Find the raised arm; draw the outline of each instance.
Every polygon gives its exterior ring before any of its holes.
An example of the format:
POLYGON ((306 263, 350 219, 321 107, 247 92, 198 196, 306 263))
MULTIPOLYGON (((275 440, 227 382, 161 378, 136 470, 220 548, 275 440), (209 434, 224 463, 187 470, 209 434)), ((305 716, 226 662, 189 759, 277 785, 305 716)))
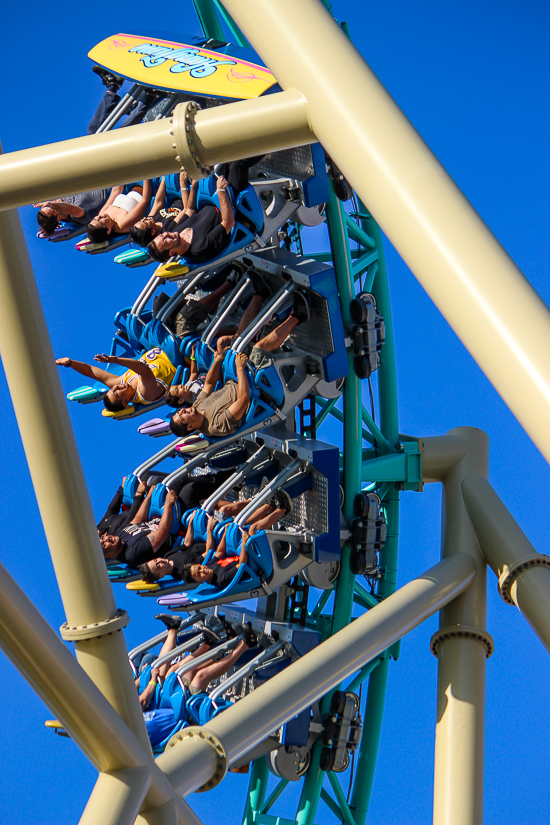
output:
POLYGON ((121 185, 117 185, 111 189, 111 192, 108 199, 101 209, 98 216, 105 214, 108 209, 113 203, 115 199, 118 195, 123 193, 124 187, 121 185))
POLYGON ((66 357, 56 359, 56 365, 71 368, 80 374, 88 378, 99 381, 109 387, 115 386, 120 381, 120 377, 106 371, 98 367, 66 357))
POLYGON ((156 551, 169 537, 172 524, 173 514, 173 506, 177 501, 177 495, 174 490, 169 490, 166 497, 162 514, 157 531, 148 535, 154 551, 156 551))
POLYGON ((221 215, 222 219, 221 224, 229 235, 235 224, 235 217, 233 209, 230 203, 228 191, 228 185, 227 181, 223 176, 219 176, 217 182, 217 190, 219 199, 221 215))
POLYGON ((166 194, 166 188, 165 177, 163 176, 160 184, 154 199, 153 204, 149 212, 149 216, 155 216, 160 210, 163 206, 165 200, 166 194))
POLYGON ((209 396, 213 391, 217 382, 218 382, 220 376, 224 353, 216 352, 215 356, 206 376, 202 392, 209 396))
POLYGON ((156 379, 152 371, 146 363, 140 360, 121 357, 103 354, 99 354, 94 357, 96 361, 108 363, 115 363, 133 371, 139 376, 142 382, 142 394, 156 394, 158 389, 156 379))
POLYGON ((46 207, 53 208, 62 217, 66 216, 81 217, 85 214, 83 209, 75 204, 68 203, 60 199, 53 201, 49 201, 42 203, 34 204, 35 207, 40 208, 46 207))
POLYGON ((210 550, 216 550, 216 546, 214 536, 214 529, 217 523, 214 517, 209 516, 207 524, 206 552, 207 555, 210 550))
POLYGON ((182 169, 180 173, 179 179, 180 185, 181 198, 184 211, 187 207, 189 198, 189 189, 186 187, 190 179, 186 171, 182 169))
MULTIPOLYGON (((182 215, 192 216, 197 211, 196 208, 198 188, 198 181, 193 181, 192 184, 187 203, 187 205, 182 215)), ((178 223, 180 221, 176 219, 178 223)), ((178 218, 181 219, 179 215, 178 218)))
POLYGON ((139 220, 144 217, 148 209, 152 194, 152 185, 150 180, 145 180, 143 184, 143 196, 141 201, 127 213, 126 217, 118 220, 118 227, 122 232, 129 231, 135 224, 139 220))
POLYGON ((150 500, 153 492, 154 487, 150 487, 148 491, 146 496, 141 503, 135 515, 129 523, 132 524, 140 524, 146 521, 148 515, 149 509, 150 500))
POLYGON ((195 354, 196 346, 197 345, 193 344, 192 349, 190 360, 190 375, 187 384, 197 379, 199 375, 199 371, 198 368, 195 354))
POLYGON ((193 522, 197 511, 195 510, 191 515, 189 520, 187 529, 183 544, 186 548, 190 548, 194 543, 194 531, 193 522))
POLYGON ((237 399, 231 405, 228 410, 234 417, 238 421, 243 418, 248 409, 250 402, 250 389, 248 379, 245 372, 245 366, 247 362, 247 356, 243 353, 239 353, 236 357, 235 362, 237 377, 237 399))
POLYGON ((149 683, 139 697, 139 700, 142 710, 145 710, 150 702, 155 691, 159 675, 159 671, 156 667, 151 670, 151 675, 149 683))

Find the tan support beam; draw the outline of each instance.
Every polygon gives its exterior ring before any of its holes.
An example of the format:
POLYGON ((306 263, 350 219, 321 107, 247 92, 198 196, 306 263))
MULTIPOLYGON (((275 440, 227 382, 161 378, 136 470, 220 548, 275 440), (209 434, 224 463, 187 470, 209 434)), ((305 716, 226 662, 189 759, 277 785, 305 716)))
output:
POLYGON ((443 436, 427 437, 419 440, 421 453, 422 469, 422 477, 424 482, 442 482, 451 468, 455 466, 465 455, 468 449, 468 443, 466 439, 460 436, 443 436))
POLYGON ((465 502, 485 559, 499 580, 499 593, 506 603, 516 605, 546 648, 550 653, 550 557, 538 553, 499 497, 486 479, 471 475, 463 481, 462 488, 465 502))
MULTIPOLYGON (((148 746, 145 750, 134 735, 80 666, 4 567, 0 564, 0 647, 54 714, 76 743, 99 771, 109 773, 131 769, 140 772, 146 770, 152 780, 143 804, 147 811, 170 804, 175 804, 179 825, 202 825, 198 818, 174 790, 157 766, 148 746)), ((212 769, 216 766, 213 758, 212 769)))
POLYGON ((125 623, 124 617, 117 618, 117 610, 97 534, 95 522, 59 377, 18 214, 14 211, 0 213, 0 351, 64 607, 69 628, 77 628, 81 641, 75 641, 76 656, 84 669, 137 736, 143 748, 149 750, 150 746, 127 658, 127 650, 122 632, 100 635, 102 628, 95 630, 93 624, 113 620, 118 631, 125 623), (29 387, 32 387, 32 404, 29 400, 29 387), (14 351, 18 353, 16 360, 11 356, 14 351))
POLYGON ((486 632, 486 568, 462 497, 461 484, 464 478, 473 472, 486 475, 488 470, 488 437, 480 430, 469 428, 456 428, 446 435, 464 440, 468 448, 463 458, 448 471, 443 480, 443 524, 442 557, 449 560, 467 554, 477 571, 474 583, 460 596, 441 610, 439 631, 432 637, 431 649, 438 658, 437 717, 435 752, 434 798, 434 825, 479 825, 483 820, 485 667, 486 656, 492 651, 492 641, 486 632))
POLYGON ((469 555, 458 553, 441 562, 397 591, 386 599, 225 711, 191 736, 174 736, 164 754, 158 757, 157 764, 168 777, 175 788, 184 796, 202 786, 216 774, 213 766, 220 772, 220 761, 230 764, 243 756, 285 722, 313 703, 443 606, 467 591, 475 577, 476 565, 469 555), (203 731, 202 739, 197 733, 203 731))
POLYGON ((79 825, 133 825, 135 821, 151 781, 150 772, 146 768, 122 770, 110 773, 100 773, 88 802, 79 822, 79 825))
POLYGON ((178 171, 183 164, 193 177, 202 177, 211 170, 196 170, 196 164, 206 167, 219 161, 241 158, 314 142, 316 138, 310 130, 304 98, 295 90, 288 91, 197 112, 189 110, 188 104, 181 104, 175 109, 173 120, 169 118, 10 153, 0 156, 0 209, 7 209, 96 188, 131 182, 178 171))
POLYGON ((304 95, 313 132, 370 209, 373 216, 539 449, 550 462, 550 360, 543 342, 550 339, 550 312, 326 9, 315 0, 223 0, 226 8, 284 89, 298 88, 304 95))

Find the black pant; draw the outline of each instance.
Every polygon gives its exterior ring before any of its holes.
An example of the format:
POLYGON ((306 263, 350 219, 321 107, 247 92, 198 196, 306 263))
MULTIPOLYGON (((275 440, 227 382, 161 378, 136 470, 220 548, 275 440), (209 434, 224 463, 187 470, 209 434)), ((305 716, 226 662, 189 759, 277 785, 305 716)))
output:
POLYGON ((178 496, 185 510, 198 507, 200 503, 212 495, 224 481, 232 475, 233 471, 227 471, 214 474, 210 474, 191 478, 184 481, 178 496))

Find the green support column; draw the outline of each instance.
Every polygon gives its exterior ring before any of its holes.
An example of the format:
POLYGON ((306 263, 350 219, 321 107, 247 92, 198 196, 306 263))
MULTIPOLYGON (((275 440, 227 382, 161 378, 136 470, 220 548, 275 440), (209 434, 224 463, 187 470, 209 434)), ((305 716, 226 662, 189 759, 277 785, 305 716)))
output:
POLYGON ((261 758, 254 761, 251 772, 245 810, 243 818, 243 825, 253 825, 254 819, 254 813, 260 812, 264 803, 268 780, 269 770, 265 758, 261 758))
MULTIPOLYGON (((360 490, 362 459, 362 403, 360 383, 353 370, 352 357, 348 352, 349 374, 344 383, 344 465, 343 482, 345 501, 343 510, 345 519, 348 523, 353 515, 353 497, 360 490)), ((343 322, 345 330, 351 320, 349 310, 350 301, 355 295, 355 290, 346 224, 346 214, 341 203, 332 192, 326 211, 333 262, 335 269, 343 322)), ((349 624, 353 603, 354 579, 349 566, 350 547, 347 541, 342 549, 341 567, 336 586, 332 628, 332 635, 349 624)), ((323 744, 318 741, 313 748, 311 764, 306 776, 296 817, 297 825, 312 825, 325 775, 319 767, 319 759, 323 744)), ((321 704, 321 716, 329 712, 330 696, 326 696, 321 704)))
POLYGON ((193 0, 194 6, 205 36, 211 38, 224 42, 226 41, 226 37, 224 33, 215 8, 213 0, 193 0))
MULTIPOLYGON (((393 333, 387 274, 383 249, 382 233, 373 218, 360 220, 363 230, 374 239, 380 252, 377 271, 372 290, 379 310, 384 318, 386 330, 386 340, 381 353, 381 363, 377 372, 380 403, 380 428, 391 449, 399 440, 397 394, 393 333)), ((356 825, 365 825, 373 783, 382 725, 390 656, 386 656, 370 675, 366 703, 365 720, 350 805, 356 825)), ((396 584, 399 518, 399 494, 393 485, 387 492, 384 500, 388 525, 388 535, 385 547, 380 555, 380 563, 385 569, 385 574, 378 586, 378 594, 386 597, 395 591, 396 584)), ((360 201, 359 208, 361 213, 369 212, 360 201)))
MULTIPOLYGON (((323 784, 325 773, 319 769, 319 760, 321 751, 323 747, 322 742, 318 741, 313 745, 311 764, 305 778, 295 819, 296 825, 313 825, 319 801, 320 794, 323 784)), ((323 710, 323 702, 321 706, 323 710)))
MULTIPOLYGON (((353 498, 361 488, 362 451, 362 407, 361 384, 353 369, 353 357, 348 351, 349 374, 345 381, 343 393, 344 405, 344 429, 343 441, 344 463, 343 483, 345 498, 343 511, 345 520, 348 524, 353 517, 353 498)), ((351 322, 349 307, 351 299, 356 296, 349 248, 346 215, 342 204, 331 190, 331 197, 326 209, 330 241, 341 306, 342 317, 345 331, 351 322)), ((346 542, 342 550, 341 567, 336 587, 332 633, 336 632, 349 623, 353 600, 353 587, 354 579, 349 567, 350 545, 346 542)))

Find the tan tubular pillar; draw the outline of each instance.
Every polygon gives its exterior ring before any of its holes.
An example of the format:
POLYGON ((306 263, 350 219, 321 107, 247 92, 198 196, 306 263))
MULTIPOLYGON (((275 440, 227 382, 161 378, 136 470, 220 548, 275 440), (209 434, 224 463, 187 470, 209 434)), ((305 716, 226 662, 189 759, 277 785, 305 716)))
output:
POLYGON ((222 777, 224 768, 245 754, 285 722, 313 703, 436 611, 471 587, 477 566, 469 555, 457 553, 451 558, 446 559, 403 587, 372 609, 215 718, 204 728, 187 730, 173 737, 165 753, 158 757, 157 764, 168 777, 175 788, 184 796, 213 777, 212 759, 215 755, 217 775, 222 777), (207 743, 209 736, 211 740, 208 753, 207 743), (208 759, 209 771, 204 770, 208 759), (214 746, 221 743, 221 750, 214 746))
POLYGON ((440 611, 440 630, 432 637, 431 647, 438 660, 438 688, 434 788, 434 825, 479 825, 483 820, 485 658, 492 650, 492 641, 486 632, 486 568, 462 496, 461 484, 465 477, 474 473, 486 476, 488 471, 488 437, 482 431, 471 428, 458 428, 449 432, 448 436, 463 438, 469 448, 463 458, 450 468, 443 480, 443 502, 442 557, 448 559, 467 554, 477 570, 475 581, 469 589, 440 611))
POLYGON ((466 439, 460 436, 447 436, 426 437, 420 440, 422 467, 422 479, 425 483, 432 482, 441 482, 452 467, 456 465, 465 455, 468 449, 468 443, 466 439))
POLYGON ((500 595, 507 604, 515 604, 550 653, 550 557, 538 553, 499 497, 485 478, 470 476, 463 481, 462 488, 465 502, 485 559, 498 578, 498 587, 500 595))
POLYGON ((144 803, 145 807, 163 807, 169 803, 176 806, 179 825, 201 825, 200 821, 185 802, 177 795, 154 761, 149 747, 144 749, 134 735, 82 669, 45 620, 1 564, 0 567, 0 647, 61 722, 72 738, 99 771, 112 774, 125 769, 130 769, 140 776, 139 787, 146 785, 142 774, 146 769, 151 781, 144 803))
POLYGON ((174 117, 6 154, 0 158, 0 209, 7 209, 96 188, 131 182, 178 171, 183 165, 193 178, 203 177, 211 172, 210 165, 219 161, 241 158, 314 142, 316 138, 309 127, 304 97, 295 89, 198 112, 194 104, 182 103, 175 108, 174 117))
POLYGON ((151 780, 149 771, 145 769, 130 769, 109 773, 100 773, 95 786, 80 820, 78 825, 134 825, 135 821, 151 780))
POLYGON ((315 0, 224 0, 224 5, 284 89, 297 88, 305 95, 312 130, 370 209, 373 216, 542 453, 550 460, 550 361, 541 343, 550 339, 550 312, 542 301, 325 8, 315 0))
POLYGON ((95 522, 59 377, 19 218, 15 211, 0 213, 0 351, 65 611, 69 630, 73 635, 77 657, 84 669, 136 735, 144 748, 149 750, 150 746, 127 657, 125 641, 120 629, 127 623, 127 616, 118 615, 95 526, 95 522))

